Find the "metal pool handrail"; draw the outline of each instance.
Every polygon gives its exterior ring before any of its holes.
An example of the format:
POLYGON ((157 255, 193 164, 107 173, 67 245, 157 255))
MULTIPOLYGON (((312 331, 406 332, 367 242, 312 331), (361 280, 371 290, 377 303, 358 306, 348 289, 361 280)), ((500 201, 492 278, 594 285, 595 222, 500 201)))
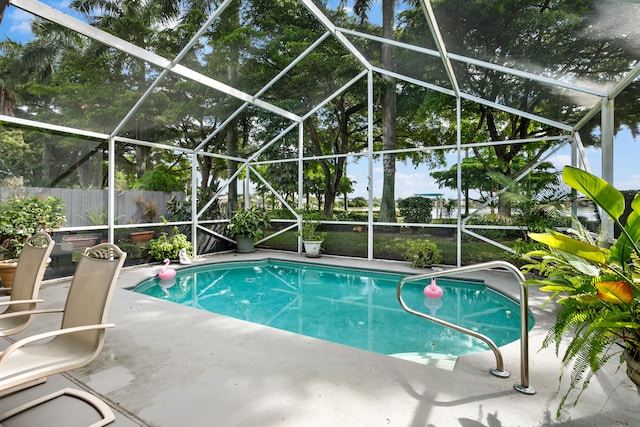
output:
POLYGON ((479 339, 486 343, 494 353, 496 360, 496 368, 491 368, 490 372, 495 376, 505 378, 509 377, 509 372, 504 370, 504 365, 501 352, 490 338, 477 332, 412 309, 406 305, 402 296, 402 289, 406 283, 431 278, 492 269, 497 268, 505 269, 511 272, 518 282, 520 287, 521 345, 520 350, 521 378, 521 384, 515 384, 514 388, 521 393, 531 395, 536 393, 535 389, 529 385, 528 346, 528 291, 524 284, 525 278, 517 267, 505 261, 492 261, 485 263, 460 267, 449 270, 436 271, 424 274, 411 276, 402 279, 397 286, 397 298, 402 308, 409 313, 418 316, 479 339))

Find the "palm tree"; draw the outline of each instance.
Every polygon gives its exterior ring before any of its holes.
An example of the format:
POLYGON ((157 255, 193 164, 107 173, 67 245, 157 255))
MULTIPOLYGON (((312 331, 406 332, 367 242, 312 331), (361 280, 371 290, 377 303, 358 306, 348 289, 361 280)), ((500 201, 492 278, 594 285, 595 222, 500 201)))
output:
MULTIPOLYGON (((384 151, 396 149, 396 118, 397 114, 396 101, 396 79, 385 74, 381 77, 383 81, 382 94, 382 147, 384 151)), ((388 153, 383 155, 383 187, 379 218, 381 222, 396 222, 395 199, 395 154, 388 153)), ((396 38, 394 20, 396 0, 382 0, 382 25, 383 37, 392 40, 396 38)), ((381 47, 381 62, 384 69, 392 72, 396 71, 395 46, 383 43, 381 47)), ((353 12, 363 21, 367 21, 367 16, 373 0, 354 0, 353 12)), ((347 2, 343 0, 342 4, 347 2)))

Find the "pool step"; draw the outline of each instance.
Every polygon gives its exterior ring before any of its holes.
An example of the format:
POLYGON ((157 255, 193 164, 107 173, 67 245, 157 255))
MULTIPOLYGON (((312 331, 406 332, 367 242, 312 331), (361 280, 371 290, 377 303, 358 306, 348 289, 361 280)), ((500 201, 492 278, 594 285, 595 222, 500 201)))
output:
POLYGON ((404 353, 400 353, 390 354, 390 356, 434 367, 445 370, 453 371, 457 358, 457 356, 423 352, 408 352, 404 353))

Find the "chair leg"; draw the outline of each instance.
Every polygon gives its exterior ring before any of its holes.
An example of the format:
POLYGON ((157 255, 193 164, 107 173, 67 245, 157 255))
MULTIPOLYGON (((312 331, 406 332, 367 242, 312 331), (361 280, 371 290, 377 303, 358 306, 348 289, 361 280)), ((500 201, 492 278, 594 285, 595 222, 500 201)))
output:
POLYGON ((90 425, 89 427, 100 427, 105 426, 111 423, 115 420, 115 416, 107 404, 98 398, 84 391, 70 388, 66 388, 28 402, 0 415, 0 422, 12 417, 24 411, 66 394, 67 395, 82 400, 92 406, 100 415, 102 419, 90 425))
POLYGON ((4 397, 11 394, 42 384, 47 381, 47 376, 42 378, 38 379, 22 384, 13 387, 0 391, 0 398, 4 397))

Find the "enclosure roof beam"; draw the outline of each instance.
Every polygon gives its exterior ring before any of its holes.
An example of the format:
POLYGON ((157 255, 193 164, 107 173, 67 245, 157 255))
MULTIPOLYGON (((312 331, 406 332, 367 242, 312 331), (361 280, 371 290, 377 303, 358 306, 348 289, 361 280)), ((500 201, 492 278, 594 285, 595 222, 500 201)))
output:
MULTIPOLYGON (((214 20, 218 19, 220 15, 233 0, 225 0, 225 2, 218 7, 214 13, 210 15, 206 21, 190 40, 177 55, 172 62, 174 65, 181 61, 188 52, 192 49, 194 45, 202 36, 214 20)), ((112 133, 112 135, 116 135, 138 110, 147 99, 159 85, 164 80, 165 76, 169 73, 169 69, 163 69, 161 73, 152 83, 116 127, 112 133)))
POLYGON ((193 149, 184 147, 174 146, 171 145, 158 143, 123 137, 114 136, 113 139, 118 142, 122 142, 137 145, 147 146, 149 147, 167 150, 176 152, 175 151, 187 153, 193 153, 193 149))
MULTIPOLYGON (((636 79, 640 76, 640 66, 637 66, 629 73, 607 94, 602 94, 601 96, 602 98, 613 99, 616 97, 625 89, 636 79)), ((575 130, 579 130, 598 114, 601 110, 602 103, 598 102, 588 113, 584 115, 581 119, 575 126, 575 130)))
MULTIPOLYGON (((452 60, 470 65, 472 65, 487 69, 538 82, 600 97, 608 94, 604 91, 595 89, 570 83, 564 81, 543 76, 529 72, 518 70, 504 66, 452 53, 448 53, 448 57, 452 60)), ((437 51, 430 49, 365 33, 340 27, 336 29, 342 33, 370 40, 389 44, 400 48, 435 57, 441 56, 437 51)))
POLYGON ((348 82, 338 89, 324 100, 303 116, 303 121, 309 118, 319 110, 325 105, 345 91, 368 73, 368 71, 364 70, 362 72, 353 78, 348 82))
MULTIPOLYGON (((270 88, 284 76, 293 68, 305 57, 309 54, 327 38, 332 34, 328 31, 327 31, 305 50, 295 59, 260 90, 254 97, 260 97, 270 88)), ((225 128, 227 124, 237 117, 241 112, 245 110, 249 103, 245 103, 240 107, 222 123, 204 140, 196 147, 196 150, 201 150, 205 144, 206 144, 213 138, 223 129, 225 128)))
POLYGON ((239 157, 231 156, 224 154, 215 153, 204 151, 198 151, 196 155, 210 157, 218 159, 236 161, 234 162, 242 163, 246 162, 246 160, 248 159, 239 157))
POLYGON ((578 122, 574 127, 574 130, 578 131, 579 130, 584 126, 600 112, 601 108, 601 102, 599 102, 594 106, 584 115, 581 118, 578 122))
POLYGON ((110 136, 108 134, 78 129, 65 126, 58 125, 36 121, 10 116, 0 114, 0 121, 28 127, 37 128, 68 134, 104 140, 108 140, 110 136))
POLYGON ((442 61, 451 84, 456 96, 459 96, 460 90, 455 73, 452 66, 443 40, 438 26, 437 21, 429 0, 421 0, 420 4, 422 8, 437 46, 442 61))
POLYGON ((461 98, 494 108, 497 110, 503 111, 511 114, 527 118, 545 124, 567 131, 571 131, 575 128, 569 125, 542 117, 537 115, 520 110, 500 104, 486 100, 482 98, 461 92, 460 95, 461 98))
MULTIPOLYGON (((523 144, 531 142, 538 142, 559 141, 565 143, 573 138, 570 134, 556 136, 496 141, 479 142, 460 144, 460 148, 481 147, 489 147, 503 145, 508 145, 523 144)), ((269 165, 296 162, 300 159, 304 161, 326 159, 333 159, 351 157, 362 157, 370 154, 367 150, 360 152, 353 152, 315 156, 304 156, 300 158, 286 158, 257 161, 252 161, 252 165, 269 165)), ((455 144, 450 145, 428 146, 409 148, 404 149, 382 150, 375 151, 370 153, 377 156, 387 154, 392 154, 416 152, 426 152, 442 150, 454 150, 459 147, 455 144)), ((225 158, 225 156, 206 153, 215 157, 225 158)))
POLYGON ((634 81, 640 74, 640 65, 638 65, 619 82, 616 85, 609 93, 608 98, 612 99, 616 97, 634 81))
POLYGON ((371 70, 372 65, 348 39, 341 33, 337 29, 337 28, 318 7, 314 4, 312 0, 300 0, 303 4, 327 30, 331 32, 342 45, 368 70, 371 70))
POLYGON ((410 77, 396 72, 392 72, 378 67, 373 67, 372 71, 387 75, 394 78, 423 87, 442 93, 452 96, 455 96, 455 92, 451 89, 445 88, 444 87, 428 83, 421 80, 410 77))
POLYGON ((299 116, 241 91, 223 83, 181 65, 173 63, 167 59, 121 39, 35 0, 11 0, 12 5, 45 19, 71 29, 83 35, 138 58, 163 69, 167 69, 178 75, 197 82, 226 94, 254 105, 258 107, 291 120, 300 121, 299 116))

